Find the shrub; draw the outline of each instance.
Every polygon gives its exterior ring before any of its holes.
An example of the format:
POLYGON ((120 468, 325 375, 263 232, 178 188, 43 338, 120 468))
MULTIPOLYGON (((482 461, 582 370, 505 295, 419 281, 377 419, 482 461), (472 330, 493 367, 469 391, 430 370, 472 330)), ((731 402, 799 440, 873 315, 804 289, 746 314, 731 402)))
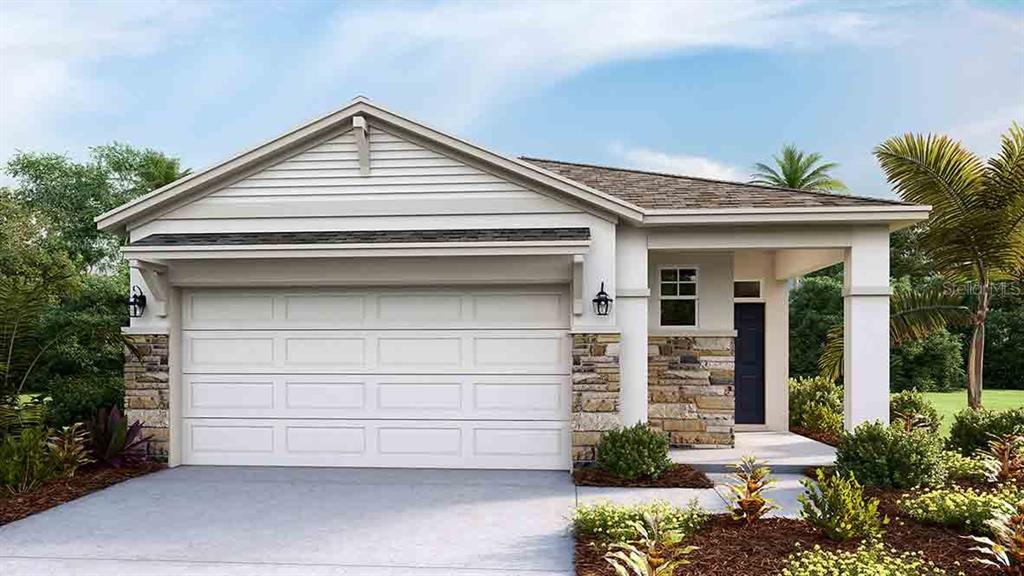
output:
POLYGON ((6 434, 0 442, 0 484, 8 493, 18 493, 28 491, 57 476, 58 472, 48 448, 46 429, 39 427, 23 428, 17 433, 6 434))
POLYGON ((1024 499, 1017 502, 1017 504, 998 511, 991 520, 987 522, 987 527, 993 538, 971 536, 971 538, 983 546, 970 549, 983 553, 982 557, 972 559, 976 562, 997 567, 1006 574, 1012 576, 1021 574, 1024 569, 1024 499))
POLYGON ((616 542, 609 545, 609 551, 604 558, 618 574, 628 576, 672 576, 676 567, 689 563, 683 557, 697 548, 690 546, 683 547, 679 545, 685 536, 679 531, 667 528, 663 517, 657 514, 643 513, 643 522, 632 522, 639 539, 634 542, 616 542))
POLYGON ((883 525, 888 521, 879 516, 877 499, 865 499, 862 486, 857 482, 853 475, 845 476, 837 474, 826 475, 819 468, 816 482, 809 479, 802 481, 806 492, 798 498, 802 505, 801 517, 822 530, 832 540, 844 541, 855 538, 881 535, 883 525))
POLYGON ((775 482, 769 478, 771 473, 770 468, 758 462, 751 455, 742 459, 740 463, 731 465, 734 469, 732 476, 736 482, 727 486, 731 493, 729 501, 731 505, 731 512, 733 519, 744 520, 748 526, 772 510, 778 508, 772 501, 764 496, 765 491, 775 482))
POLYGON ((115 406, 123 408, 124 389, 122 377, 94 376, 74 378, 58 378, 50 383, 47 416, 47 425, 58 428, 79 422, 89 422, 100 409, 115 406))
POLYGON ((894 395, 890 399, 890 420, 894 422, 900 421, 918 422, 933 433, 938 433, 941 423, 941 417, 936 409, 926 399, 923 393, 913 390, 907 390, 894 395))
POLYGON ((966 383, 965 363, 963 357, 962 344, 958 336, 942 328, 921 339, 906 341, 892 348, 890 354, 890 387, 892 391, 901 391, 914 389, 925 392, 949 391, 962 388, 966 383))
POLYGON ((787 566, 781 572, 779 576, 945 576, 945 572, 924 559, 921 553, 898 553, 888 551, 882 543, 874 542, 869 544, 863 544, 854 551, 824 551, 817 545, 811 550, 796 553, 789 558, 787 566))
POLYGON ((949 480, 964 480, 976 482, 982 482, 987 480, 989 475, 987 467, 983 461, 977 458, 963 456, 959 452, 944 450, 941 455, 943 467, 949 480))
POLYGON ((986 530, 986 523, 993 518, 995 513, 1009 505, 1010 499, 1016 497, 1016 492, 1012 490, 996 492, 981 492, 973 489, 951 488, 931 490, 920 494, 905 496, 898 501, 898 506, 902 512, 922 523, 937 525, 977 532, 986 530))
POLYGON ((96 460, 105 464, 115 467, 119 467, 126 462, 142 458, 143 454, 140 449, 144 443, 148 441, 148 437, 143 437, 141 423, 137 421, 129 426, 126 420, 115 405, 109 410, 101 409, 93 420, 90 430, 91 451, 96 460))
POLYGON ((1024 407, 996 412, 985 410, 978 410, 966 409, 956 414, 950 431, 950 435, 947 444, 948 448, 955 450, 966 456, 970 456, 988 446, 992 435, 999 436, 1010 434, 1024 434, 1024 407))
POLYGON ((789 379, 789 408, 791 425, 806 428, 809 432, 832 434, 840 434, 842 427, 843 397, 842 387, 832 381, 821 377, 789 379))
POLYGON ((606 541, 625 542, 637 540, 640 536, 634 523, 643 521, 644 513, 658 517, 663 530, 679 532, 686 536, 692 534, 704 524, 708 517, 708 513, 699 507, 695 499, 685 508, 662 501, 626 505, 603 502, 578 507, 574 510, 572 520, 574 532, 579 536, 598 539, 606 541))
POLYGON ((940 442, 937 436, 923 430, 907 431, 895 426, 887 426, 879 422, 861 424, 851 433, 847 432, 842 435, 836 451, 836 469, 843 474, 852 473, 863 485, 892 488, 910 488, 918 486, 937 486, 945 480, 940 442))
POLYGON ((672 463, 668 455, 669 444, 667 435, 643 423, 639 423, 634 426, 608 431, 603 434, 597 447, 596 465, 607 472, 626 479, 641 477, 655 478, 668 468, 672 463))

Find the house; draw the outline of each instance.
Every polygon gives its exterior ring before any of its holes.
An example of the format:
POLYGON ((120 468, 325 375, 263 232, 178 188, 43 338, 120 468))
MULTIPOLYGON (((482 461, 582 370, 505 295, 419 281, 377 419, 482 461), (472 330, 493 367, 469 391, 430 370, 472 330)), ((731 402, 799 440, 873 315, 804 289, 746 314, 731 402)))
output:
POLYGON ((496 154, 358 98, 343 108, 201 172, 197 172, 96 218, 100 229, 126 234, 132 286, 146 301, 126 332, 142 351, 125 365, 127 415, 145 424, 153 452, 166 454, 171 464, 565 469, 591 457, 601 430, 645 420, 666 430, 675 446, 731 446, 735 431, 787 429, 788 279, 837 263, 845 262, 845 426, 888 417, 889 231, 927 218, 926 206, 496 154))

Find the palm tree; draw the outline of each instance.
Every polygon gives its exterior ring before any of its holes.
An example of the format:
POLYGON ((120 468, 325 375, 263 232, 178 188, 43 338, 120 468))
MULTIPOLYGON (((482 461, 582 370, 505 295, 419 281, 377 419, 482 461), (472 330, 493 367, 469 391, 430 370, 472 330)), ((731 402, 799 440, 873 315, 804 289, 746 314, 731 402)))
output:
MULTIPOLYGON (((962 296, 937 288, 930 288, 915 290, 905 287, 896 287, 890 301, 890 347, 896 347, 906 342, 924 339, 930 334, 951 324, 958 324, 962 325, 970 323, 971 315, 970 309, 964 305, 962 296)), ((842 374, 844 354, 844 324, 838 324, 829 330, 818 363, 820 375, 831 380, 835 380, 842 374)))
POLYGON ((782 154, 773 156, 775 167, 760 163, 754 164, 755 171, 751 176, 751 183, 795 189, 832 192, 846 192, 847 188, 842 182, 830 175, 839 164, 832 162, 822 162, 822 156, 817 153, 805 153, 791 144, 783 145, 782 154))
POLYGON ((949 281, 966 284, 976 297, 971 317, 973 328, 968 361, 968 404, 973 409, 981 408, 986 323, 992 282, 1013 278, 1024 266, 1024 128, 1014 122, 1001 139, 1001 151, 985 163, 961 144, 943 135, 907 135, 886 140, 873 151, 889 181, 904 201, 933 206, 931 216, 920 238, 922 248, 942 275, 949 281))

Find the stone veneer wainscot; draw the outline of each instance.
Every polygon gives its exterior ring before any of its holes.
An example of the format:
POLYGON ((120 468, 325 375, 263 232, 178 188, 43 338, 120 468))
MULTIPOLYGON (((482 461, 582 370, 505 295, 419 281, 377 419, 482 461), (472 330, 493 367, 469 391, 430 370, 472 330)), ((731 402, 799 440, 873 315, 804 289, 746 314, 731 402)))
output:
POLYGON ((668 433, 673 447, 709 447, 732 446, 734 442, 735 408, 734 374, 735 366, 735 338, 729 337, 682 336, 649 336, 648 379, 648 418, 651 425, 668 433))
POLYGON ((143 423, 143 435, 149 437, 147 445, 147 455, 165 459, 168 453, 169 431, 169 380, 168 357, 168 336, 164 334, 127 335, 138 351, 138 357, 127 349, 124 371, 125 403, 125 415, 131 424, 137 420, 143 423))
POLYGON ((603 431, 618 428, 622 423, 619 415, 620 395, 619 335, 602 333, 578 333, 572 335, 573 342, 572 351, 572 457, 574 465, 595 460, 596 447, 603 431))

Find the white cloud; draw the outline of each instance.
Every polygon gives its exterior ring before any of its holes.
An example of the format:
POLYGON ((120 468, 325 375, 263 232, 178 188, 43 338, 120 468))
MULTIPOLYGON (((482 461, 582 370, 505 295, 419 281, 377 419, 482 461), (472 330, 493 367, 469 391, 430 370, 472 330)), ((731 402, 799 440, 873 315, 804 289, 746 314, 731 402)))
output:
POLYGON ((616 143, 611 148, 612 153, 630 168, 673 174, 731 181, 745 181, 749 173, 738 167, 701 156, 674 154, 670 154, 645 148, 628 148, 616 143))
POLYGON ((640 2, 480 2, 384 4, 364 9, 339 11, 323 36, 320 44, 307 55, 313 78, 327 85, 339 78, 368 81, 379 70, 396 71, 381 87, 407 86, 411 101, 447 126, 465 125, 500 100, 531 91, 600 64, 718 48, 752 49, 819 48, 834 42, 864 42, 876 37, 877 23, 857 12, 791 1, 770 3, 738 0, 734 1, 640 2))
POLYGON ((106 85, 93 70, 93 66, 120 59, 146 57, 167 48, 177 40, 195 33, 197 25, 213 13, 215 7, 212 3, 189 2, 2 2, 0 6, 0 155, 6 157, 14 146, 25 147, 45 138, 48 132, 55 131, 63 119, 74 113, 114 105, 120 90, 130 87, 106 85))

